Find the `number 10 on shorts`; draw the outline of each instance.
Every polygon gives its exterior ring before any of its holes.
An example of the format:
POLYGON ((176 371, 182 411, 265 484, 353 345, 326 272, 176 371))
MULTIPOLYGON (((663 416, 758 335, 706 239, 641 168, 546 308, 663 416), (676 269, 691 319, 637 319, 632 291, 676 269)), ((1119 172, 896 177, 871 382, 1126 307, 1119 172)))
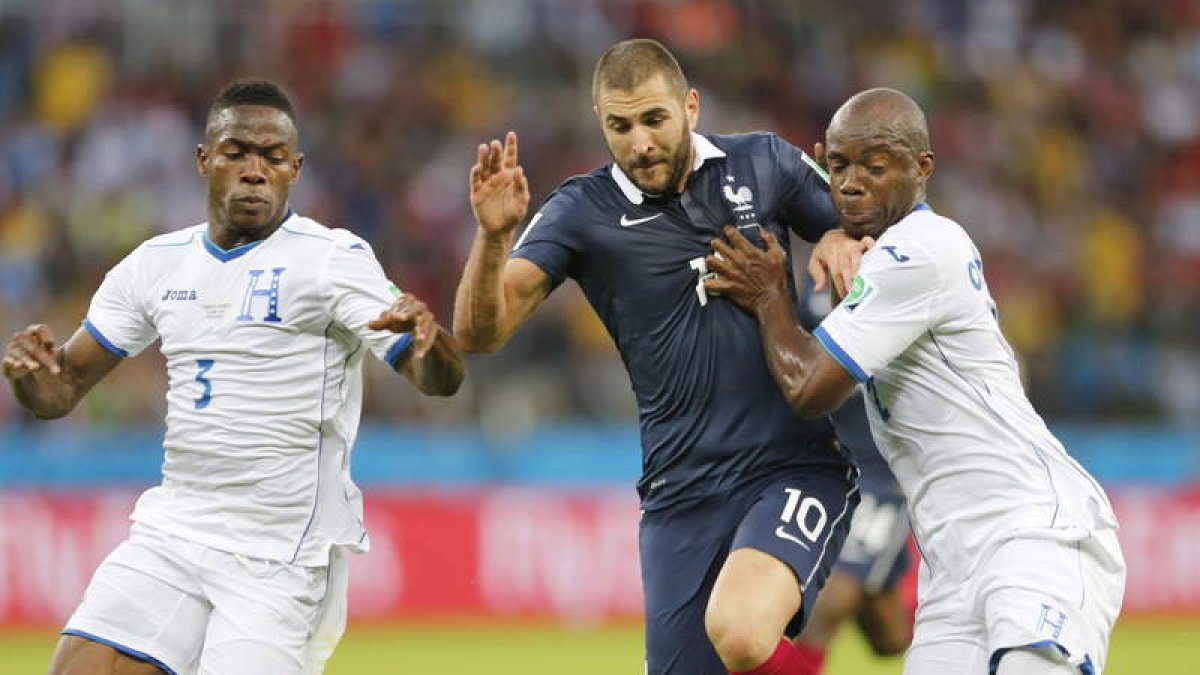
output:
POLYGON ((788 496, 779 520, 787 524, 794 522, 798 527, 801 534, 811 542, 815 543, 827 524, 828 519, 826 509, 820 500, 811 496, 804 496, 799 488, 783 488, 788 496))

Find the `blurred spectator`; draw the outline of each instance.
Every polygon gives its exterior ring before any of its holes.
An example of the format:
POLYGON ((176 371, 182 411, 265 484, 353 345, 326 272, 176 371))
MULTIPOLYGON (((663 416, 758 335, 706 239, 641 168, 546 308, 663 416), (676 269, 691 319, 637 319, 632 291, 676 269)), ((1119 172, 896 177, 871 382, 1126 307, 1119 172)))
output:
MULTIPOLYGON (((1194 420, 1200 412, 1200 116, 1200 13, 1194 2, 978 0, 818 1, 640 0, 279 0, 268 2, 157 0, 18 0, 0 4, 0 330, 6 334, 47 313, 63 337, 76 327, 101 273, 148 235, 198 222, 205 216, 193 163, 206 101, 230 77, 257 74, 281 80, 301 101, 308 167, 294 196, 296 209, 369 238, 393 278, 425 297, 445 321, 471 231, 465 178, 477 142, 517 129, 536 200, 547 196, 557 177, 605 161, 604 148, 588 101, 592 61, 616 38, 641 34, 665 40, 680 55, 706 103, 702 131, 731 132, 766 126, 810 148, 838 103, 858 89, 879 84, 907 90, 927 109, 940 156, 930 199, 939 210, 966 223, 982 249, 1007 332, 1024 361, 1036 406, 1052 418, 1194 420)), ((499 431, 566 417, 630 421, 637 410, 606 334, 576 294, 566 293, 537 315, 498 359, 474 361, 468 387, 450 402, 403 395, 367 396, 369 420, 479 421, 499 431)), ((158 423, 163 385, 150 355, 113 382, 76 421, 158 423)), ((0 396, 0 424, 22 423, 9 401, 0 396)))

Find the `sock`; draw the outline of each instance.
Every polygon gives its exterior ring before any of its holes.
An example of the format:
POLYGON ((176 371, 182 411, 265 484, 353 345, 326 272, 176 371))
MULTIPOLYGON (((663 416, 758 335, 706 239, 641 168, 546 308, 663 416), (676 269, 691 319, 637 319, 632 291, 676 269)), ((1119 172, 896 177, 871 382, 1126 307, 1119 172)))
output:
POLYGON ((753 670, 736 673, 730 671, 730 675, 817 675, 819 671, 819 664, 817 670, 812 669, 804 660, 800 651, 787 638, 781 638, 780 642, 771 656, 763 663, 753 670))
POLYGON ((819 675, 823 670, 823 666, 826 654, 825 648, 811 644, 800 642, 794 644, 799 654, 801 662, 808 670, 801 670, 806 675, 819 675))

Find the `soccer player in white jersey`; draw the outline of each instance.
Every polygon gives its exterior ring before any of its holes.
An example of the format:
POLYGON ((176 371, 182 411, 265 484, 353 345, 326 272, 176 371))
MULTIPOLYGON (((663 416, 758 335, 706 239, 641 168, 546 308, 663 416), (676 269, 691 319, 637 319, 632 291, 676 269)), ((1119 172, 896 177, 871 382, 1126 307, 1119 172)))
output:
POLYGON ((843 227, 855 237, 875 239, 850 292, 811 335, 799 326, 785 283, 784 252, 768 233, 766 251, 754 246, 735 229, 726 228, 727 241, 715 240, 708 265, 718 276, 706 282, 709 289, 729 296, 759 320, 771 373, 795 409, 804 416, 823 415, 836 408, 858 384, 864 388, 873 435, 909 500, 912 527, 922 553, 916 628, 904 671, 910 675, 1040 675, 1101 672, 1123 594, 1125 569, 1115 533, 1117 523, 1103 489, 1066 452, 1026 399, 1014 356, 998 325, 977 249, 959 224, 934 212, 924 203, 926 183, 934 166, 924 114, 908 96, 890 89, 872 89, 854 96, 837 111, 816 154, 831 174, 831 191, 843 227))
POLYGON ((51 665, 51 673, 198 673, 228 675, 320 673, 345 627, 346 552, 367 550, 360 495, 347 470, 361 410, 363 354, 371 350, 428 395, 452 396, 465 373, 454 341, 420 300, 401 291, 386 278, 368 243, 344 230, 327 228, 288 209, 288 195, 303 166, 292 104, 278 86, 268 81, 243 80, 224 88, 211 107, 196 164, 207 185, 208 222, 149 239, 110 271, 96 293, 82 327, 61 347, 44 324, 17 333, 8 345, 2 367, 19 401, 40 418, 62 417, 119 362, 160 339, 169 378, 162 484, 143 494, 133 512, 131 534, 98 568, 75 614, 68 620, 51 665))

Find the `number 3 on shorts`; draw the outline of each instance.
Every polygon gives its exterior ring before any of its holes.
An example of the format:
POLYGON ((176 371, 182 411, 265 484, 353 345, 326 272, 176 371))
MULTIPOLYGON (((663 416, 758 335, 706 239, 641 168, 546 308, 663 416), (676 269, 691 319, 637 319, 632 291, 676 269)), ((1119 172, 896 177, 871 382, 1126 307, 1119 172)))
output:
POLYGON ((828 519, 826 510, 820 500, 811 496, 804 497, 801 490, 797 488, 783 488, 788 495, 787 501, 780 516, 781 521, 788 523, 795 522, 801 533, 811 542, 815 543, 827 524, 828 519))

